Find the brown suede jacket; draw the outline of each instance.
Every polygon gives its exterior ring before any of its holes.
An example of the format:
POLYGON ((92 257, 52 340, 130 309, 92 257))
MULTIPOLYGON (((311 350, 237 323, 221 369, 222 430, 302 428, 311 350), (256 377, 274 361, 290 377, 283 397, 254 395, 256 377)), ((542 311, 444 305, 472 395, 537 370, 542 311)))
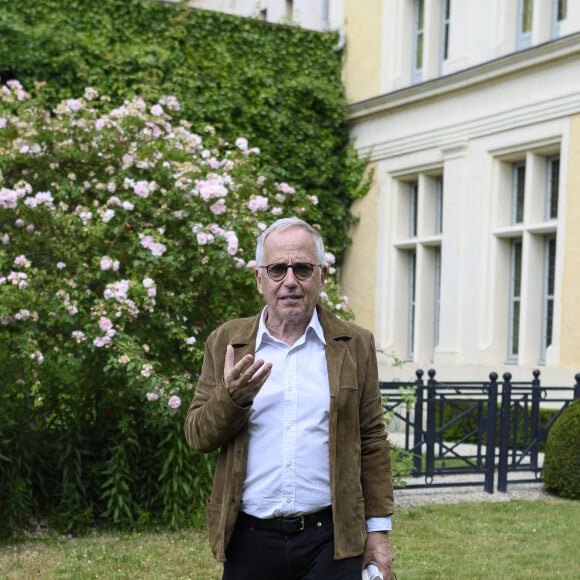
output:
MULTIPOLYGON (((366 518, 392 515, 394 506, 389 445, 384 423, 379 388, 374 338, 368 330, 337 318, 325 308, 318 306, 317 313, 327 342, 326 353, 330 391, 329 444, 332 507, 335 538, 335 558, 339 559, 362 554, 366 538, 365 523, 366 518)), ((220 449, 211 496, 207 502, 209 541, 213 554, 218 561, 226 561, 225 551, 232 534, 239 510, 246 465, 249 408, 241 408, 231 401, 223 382, 226 346, 232 343, 235 351, 235 363, 248 353, 254 354, 259 315, 251 318, 233 320, 216 329, 207 340, 201 376, 185 422, 185 436, 189 445, 200 452, 210 452, 220 449)))

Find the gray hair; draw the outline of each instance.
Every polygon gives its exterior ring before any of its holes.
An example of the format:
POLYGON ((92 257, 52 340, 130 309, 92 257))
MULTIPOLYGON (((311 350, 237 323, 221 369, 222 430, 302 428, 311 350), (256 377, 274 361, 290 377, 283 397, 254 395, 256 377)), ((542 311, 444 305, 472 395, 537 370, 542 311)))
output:
POLYGON ((283 232, 295 228, 301 228, 307 231, 311 236, 314 241, 316 265, 324 265, 325 252, 324 243, 321 235, 316 229, 306 222, 296 217, 290 217, 280 219, 271 224, 267 229, 262 232, 257 241, 256 248, 256 260, 257 266, 263 266, 262 262, 264 251, 264 244, 267 237, 273 232, 283 232))

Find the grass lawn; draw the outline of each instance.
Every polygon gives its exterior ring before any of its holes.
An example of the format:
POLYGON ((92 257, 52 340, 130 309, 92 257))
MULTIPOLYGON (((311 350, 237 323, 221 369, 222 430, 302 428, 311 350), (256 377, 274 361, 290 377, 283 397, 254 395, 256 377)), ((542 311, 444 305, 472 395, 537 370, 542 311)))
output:
MULTIPOLYGON (((395 568, 399 579, 447 579, 494 578, 517 579, 580 578, 580 546, 578 542, 578 526, 580 522, 580 502, 554 498, 538 501, 487 502, 433 505, 402 510, 395 515, 392 539, 396 557, 395 568)), ((221 578, 221 566, 214 562, 208 549, 206 536, 203 529, 172 533, 96 534, 80 538, 61 537, 51 534, 0 544, 0 579, 53 578, 66 579, 164 579, 217 580, 221 578)))

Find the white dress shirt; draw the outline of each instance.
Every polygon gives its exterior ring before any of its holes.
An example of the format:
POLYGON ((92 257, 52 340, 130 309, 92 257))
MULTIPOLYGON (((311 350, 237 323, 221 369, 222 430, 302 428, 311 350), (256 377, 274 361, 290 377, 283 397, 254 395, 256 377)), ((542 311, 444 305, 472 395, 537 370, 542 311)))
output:
MULTIPOLYGON (((326 362, 324 334, 315 311, 305 332, 299 340, 291 346, 273 337, 268 331, 265 324, 266 309, 263 310, 257 334, 255 357, 272 363, 272 373, 254 400, 249 418, 248 460, 242 495, 241 511, 259 518, 266 518, 313 513, 331 505, 329 458, 328 446, 330 393, 326 362)), ((367 531, 391 530, 391 518, 372 518, 367 521, 367 531)))

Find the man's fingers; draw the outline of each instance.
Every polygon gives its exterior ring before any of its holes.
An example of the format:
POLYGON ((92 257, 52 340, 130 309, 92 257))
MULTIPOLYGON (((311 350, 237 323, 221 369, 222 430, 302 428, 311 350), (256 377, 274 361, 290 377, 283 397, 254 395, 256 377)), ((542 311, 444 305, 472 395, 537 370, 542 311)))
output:
POLYGON ((272 367, 272 363, 264 363, 263 361, 259 361, 262 363, 261 369, 260 367, 255 374, 256 381, 257 379, 261 385, 268 379, 271 373, 272 367))
POLYGON ((224 366, 224 378, 226 387, 230 395, 235 402, 245 405, 250 404, 253 399, 271 374, 272 364, 268 363, 261 359, 254 362, 254 357, 250 354, 245 355, 234 365, 235 360, 234 349, 232 345, 227 345, 226 350, 224 366))
POLYGON ((226 350, 225 362, 224 373, 226 376, 230 374, 234 366, 234 350, 232 345, 227 345, 226 350))
POLYGON ((235 358, 234 349, 232 345, 227 345, 224 368, 224 375, 237 379, 240 379, 252 364, 253 359, 253 355, 246 355, 236 364, 234 364, 235 358))

